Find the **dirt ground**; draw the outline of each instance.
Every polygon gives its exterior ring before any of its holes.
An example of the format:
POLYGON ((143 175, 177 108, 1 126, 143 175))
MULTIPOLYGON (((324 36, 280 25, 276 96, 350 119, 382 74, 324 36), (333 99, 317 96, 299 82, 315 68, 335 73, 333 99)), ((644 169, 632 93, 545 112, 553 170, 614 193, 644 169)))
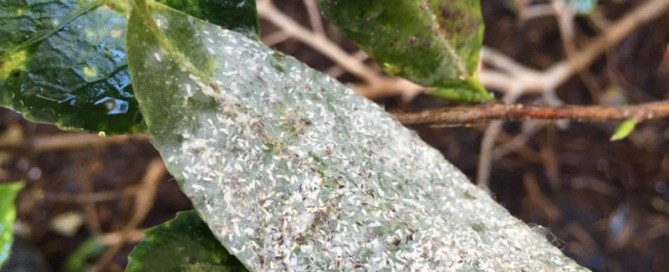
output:
MULTIPOLYGON (((517 122, 505 124, 497 140, 491 168, 490 193, 515 216, 532 225, 579 263, 595 271, 666 271, 669 263, 669 119, 642 123, 629 138, 615 142, 608 141, 616 123, 517 122)), ((161 174, 155 187, 143 186, 151 161, 159 156, 145 137, 132 137, 114 141, 80 137, 80 133, 62 132, 52 126, 30 123, 11 111, 0 108, 0 181, 25 180, 26 187, 19 196, 17 232, 40 251, 53 271, 63 270, 67 260, 83 254, 83 259, 105 271, 121 271, 127 262, 127 254, 139 238, 141 229, 158 224, 173 217, 176 212, 192 208, 190 202, 185 198, 169 175, 161 174), (104 250, 86 252, 81 245, 92 238, 108 246, 120 245, 107 260, 101 261, 104 250), (155 192, 156 196, 138 207, 136 200, 155 192)), ((566 104, 608 104, 623 100, 630 104, 669 99, 669 14, 638 29, 596 61, 591 67, 556 90, 557 97, 566 104)), ((529 67, 541 70, 566 57, 556 21, 551 15, 524 20, 505 1, 483 0, 483 14, 486 22, 485 43, 529 67)), ((446 158, 475 180, 485 124, 473 124, 465 127, 413 126, 425 141, 442 152, 446 158)), ((321 70, 332 70, 333 63, 315 50, 293 39, 287 39, 273 46, 321 70)), ((425 94, 407 102, 395 96, 381 98, 377 101, 392 111, 447 106, 444 102, 425 94)), ((614 22, 642 1, 600 1, 595 21, 614 22)), ((607 28, 594 27, 592 18, 578 17, 575 21, 575 43, 582 46, 607 28)), ((275 1, 282 11, 304 25, 309 25, 305 8, 300 1, 275 1)), ((330 38, 352 55, 356 48, 326 25, 330 38)), ((260 23, 266 37, 277 31, 277 27, 264 20, 260 23)), ((519 102, 540 103, 537 96, 524 96, 519 102)), ((348 82, 357 79, 344 71, 338 79, 348 82)))

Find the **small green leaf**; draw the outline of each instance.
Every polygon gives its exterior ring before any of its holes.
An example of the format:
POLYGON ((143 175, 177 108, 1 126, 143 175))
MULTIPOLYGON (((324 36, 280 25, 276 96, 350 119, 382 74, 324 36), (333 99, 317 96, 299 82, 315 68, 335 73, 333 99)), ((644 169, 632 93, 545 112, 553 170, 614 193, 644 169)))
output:
POLYGON ((19 182, 15 183, 10 183, 0 184, 0 269, 7 259, 8 260, 13 239, 13 227, 16 216, 14 201, 17 194, 22 188, 23 184, 19 182))
MULTIPOLYGON (((476 99, 471 102, 491 100, 492 96, 479 83, 476 74, 479 51, 482 43, 483 23, 480 12, 480 0, 462 0, 448 1, 434 0, 426 1, 404 0, 372 0, 368 1, 350 0, 318 0, 319 4, 325 16, 342 30, 346 36, 350 38, 376 60, 387 73, 399 75, 425 86, 440 89, 448 88, 465 94, 455 96, 459 98, 476 99)), ((445 98, 454 97, 449 94, 445 98)))
POLYGON ((610 141, 616 141, 621 140, 625 138, 631 134, 634 130, 637 124, 637 121, 633 119, 627 119, 619 124, 612 136, 611 135, 610 141))
POLYGON ((206 224, 199 217, 195 211, 178 212, 174 219, 146 230, 143 240, 133 249, 129 256, 129 261, 126 271, 204 271, 247 271, 245 267, 224 248, 211 232, 206 224))

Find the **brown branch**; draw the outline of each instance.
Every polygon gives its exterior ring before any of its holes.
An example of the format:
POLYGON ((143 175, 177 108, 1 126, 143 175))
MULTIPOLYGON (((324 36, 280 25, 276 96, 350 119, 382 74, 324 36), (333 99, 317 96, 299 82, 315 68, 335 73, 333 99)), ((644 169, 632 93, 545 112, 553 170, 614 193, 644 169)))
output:
POLYGON ((119 242, 107 249, 94 265, 93 271, 99 271, 121 250, 123 246, 129 239, 133 233, 146 217, 152 208, 156 193, 159 185, 167 171, 162 160, 158 158, 154 158, 148 165, 141 182, 139 191, 135 196, 133 214, 120 233, 119 242))
POLYGON ((123 144, 131 142, 149 142, 148 135, 141 134, 131 135, 122 135, 103 137, 97 135, 85 133, 65 133, 62 134, 43 136, 31 139, 27 139, 17 143, 0 143, 0 150, 7 150, 25 152, 41 153, 58 151, 81 148, 101 147, 105 146, 123 144))
POLYGON ((428 124, 451 125, 461 125, 499 120, 516 121, 533 119, 554 120, 565 119, 582 122, 595 122, 618 121, 629 119, 634 119, 639 122, 669 117, 669 101, 663 101, 630 106, 578 106, 574 105, 556 106, 530 106, 519 104, 507 104, 495 103, 476 106, 462 106, 458 107, 422 110, 418 112, 393 112, 394 117, 401 123, 405 125, 421 125, 428 124))

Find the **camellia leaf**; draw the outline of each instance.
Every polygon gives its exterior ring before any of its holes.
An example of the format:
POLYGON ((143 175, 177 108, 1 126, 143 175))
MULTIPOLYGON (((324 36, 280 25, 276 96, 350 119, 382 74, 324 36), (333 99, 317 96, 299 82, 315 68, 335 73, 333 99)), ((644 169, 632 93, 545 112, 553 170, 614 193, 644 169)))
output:
MULTIPOLYGON (((64 129, 96 131, 108 134, 137 132, 143 130, 142 120, 127 70, 124 42, 126 24, 127 2, 120 0, 39 0, 35 1, 8 0, 0 2, 0 35, 8 38, 0 40, 0 105, 11 108, 22 113, 30 120, 55 124, 64 129)), ((254 0, 220 0, 216 1, 198 0, 181 1, 163 0, 168 4, 179 8, 192 15, 200 17, 222 26, 244 32, 251 37, 257 37, 257 19, 254 0)))
POLYGON ((16 212, 14 202, 16 195, 22 188, 24 184, 16 182, 18 183, 10 183, 0 184, 0 268, 8 260, 13 238, 13 231, 12 233, 13 226, 16 216, 16 212))
POLYGON ((335 24, 339 29, 378 62, 386 72, 404 77, 419 84, 433 88, 435 95, 452 100, 483 101, 492 99, 490 93, 485 90, 476 77, 477 62, 483 35, 483 22, 481 17, 479 0, 454 0, 450 1, 438 0, 421 1, 409 0, 319 0, 318 2, 325 17, 335 24))
POLYGON ((0 105, 9 107, 24 114, 30 120, 56 124, 63 129, 86 130, 110 133, 136 132, 140 130, 141 117, 135 100, 126 67, 125 52, 123 43, 126 24, 126 17, 122 7, 109 4, 104 6, 103 1, 48 0, 30 1, 10 0, 1 2, 0 11, 6 14, 0 17, 0 30, 13 38, 10 43, 3 43, 0 58, 0 105))
POLYGON ((219 241, 249 269, 255 271, 341 271, 364 270, 392 271, 479 270, 503 271, 578 270, 578 266, 540 235, 512 216, 444 159, 440 153, 421 141, 418 136, 400 125, 379 107, 332 79, 237 32, 229 31, 155 3, 136 0, 129 19, 127 42, 130 71, 152 140, 171 172, 219 241))
POLYGON ((178 212, 175 218, 145 231, 143 240, 133 249, 129 256, 129 261, 126 271, 130 272, 135 271, 229 271, 248 271, 235 257, 230 255, 227 251, 213 235, 206 224, 200 219, 195 211, 178 212))

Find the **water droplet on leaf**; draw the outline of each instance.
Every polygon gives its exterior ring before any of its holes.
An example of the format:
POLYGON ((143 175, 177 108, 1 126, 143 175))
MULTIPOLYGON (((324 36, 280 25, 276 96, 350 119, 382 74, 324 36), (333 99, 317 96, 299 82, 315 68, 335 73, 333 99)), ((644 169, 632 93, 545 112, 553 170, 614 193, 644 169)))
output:
POLYGON ((106 114, 108 115, 112 115, 121 114, 128 112, 129 106, 128 102, 118 99, 109 97, 105 97, 95 102, 94 105, 100 105, 104 107, 107 112, 106 114))

